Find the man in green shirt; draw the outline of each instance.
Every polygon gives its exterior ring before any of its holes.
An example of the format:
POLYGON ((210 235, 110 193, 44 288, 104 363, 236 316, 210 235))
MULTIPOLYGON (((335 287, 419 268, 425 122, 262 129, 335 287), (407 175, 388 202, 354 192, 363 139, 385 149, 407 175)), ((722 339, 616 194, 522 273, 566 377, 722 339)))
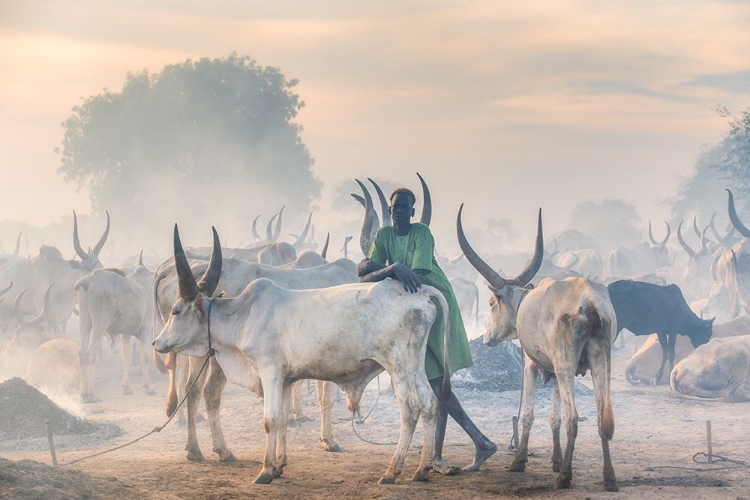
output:
MULTIPOLYGON (((451 375, 459 369, 469 367, 473 364, 469 344, 458 305, 450 283, 434 258, 434 240, 428 226, 410 221, 414 214, 415 194, 406 188, 398 188, 391 196, 389 210, 394 226, 382 226, 378 232, 367 257, 357 266, 361 282, 377 282, 391 277, 402 282, 406 290, 415 293, 422 283, 436 288, 444 295, 449 307, 450 326, 449 365, 451 375)), ((473 441, 476 449, 473 463, 462 469, 466 471, 476 471, 486 459, 496 452, 497 446, 480 431, 468 416, 453 393, 446 396, 442 395, 443 371, 443 315, 439 313, 429 333, 425 364, 427 377, 439 403, 435 442, 435 470, 444 474, 453 474, 458 471, 444 462, 442 452, 448 413, 460 425, 473 441)))

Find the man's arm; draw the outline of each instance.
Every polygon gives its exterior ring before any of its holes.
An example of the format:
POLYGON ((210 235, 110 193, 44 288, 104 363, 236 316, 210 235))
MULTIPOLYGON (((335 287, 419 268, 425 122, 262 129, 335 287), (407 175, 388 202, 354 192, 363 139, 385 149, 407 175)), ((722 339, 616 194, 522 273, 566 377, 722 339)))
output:
POLYGON ((388 266, 383 265, 369 259, 363 259, 358 266, 358 274, 360 278, 360 282, 376 282, 381 281, 389 277, 394 278, 402 282, 406 290, 412 293, 416 293, 417 289, 421 287, 421 283, 420 276, 426 275, 429 271, 420 269, 412 270, 400 263, 396 263, 388 266))

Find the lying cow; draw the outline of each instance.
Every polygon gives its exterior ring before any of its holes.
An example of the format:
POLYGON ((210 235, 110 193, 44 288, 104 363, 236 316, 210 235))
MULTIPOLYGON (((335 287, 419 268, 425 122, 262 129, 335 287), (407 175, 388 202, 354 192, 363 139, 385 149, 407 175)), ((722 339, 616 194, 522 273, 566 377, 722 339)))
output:
POLYGON ((670 383, 672 390, 683 395, 697 398, 719 400, 725 402, 741 402, 750 400, 750 335, 728 338, 717 338, 699 347, 688 356, 675 366, 670 376, 670 383))
MULTIPOLYGON (((440 291, 424 285, 417 294, 405 291, 402 284, 389 280, 377 283, 350 284, 321 289, 294 291, 281 288, 268 279, 254 280, 239 296, 232 298, 211 298, 220 278, 222 262, 220 240, 215 230, 211 262, 202 279, 197 284, 185 256, 175 224, 174 239, 175 264, 178 275, 178 296, 166 324, 152 345, 159 352, 177 351, 190 356, 203 356, 215 349, 216 359, 229 380, 264 395, 264 422, 267 438, 263 467, 255 482, 265 484, 280 476, 286 464, 286 430, 292 382, 308 378, 333 381, 347 392, 347 408, 354 413, 367 383, 384 370, 389 373, 400 409, 401 429, 396 451, 380 484, 393 483, 400 472, 417 422, 422 415, 424 429, 420 465, 411 480, 426 480, 433 461, 436 405, 424 368, 428 334, 438 310, 431 299, 437 299, 443 312, 445 325, 450 325, 447 304, 440 291)), ((444 389, 448 394, 450 376, 446 360, 444 389)), ((449 330, 446 326, 444 350, 448 350, 449 330)))
POLYGON ((44 343, 33 352, 29 360, 24 377, 27 383, 39 389, 45 388, 62 392, 72 395, 80 390, 81 376, 79 358, 79 345, 74 341, 62 338, 55 338, 44 343))
POLYGON ((659 368, 651 382, 655 386, 662 378, 667 358, 670 363, 670 373, 674 366, 675 354, 675 345, 678 335, 688 336, 694 348, 706 343, 711 337, 714 319, 704 320, 694 314, 686 302, 679 287, 673 284, 664 286, 629 280, 620 280, 607 285, 611 302, 617 317, 617 332, 625 328, 637 335, 649 335, 656 332, 662 351, 662 360, 659 368))
MULTIPOLYGON (((654 374, 659 368, 662 358, 662 350, 657 335, 653 333, 627 363, 625 369, 625 374, 627 381, 634 385, 639 383, 650 384, 654 374)), ((725 338, 746 335, 750 335, 750 316, 743 315, 730 321, 712 326, 712 338, 725 338)), ((683 336, 678 336, 675 345, 675 364, 679 362, 690 354, 694 349, 688 339, 683 336)), ((663 378, 661 382, 667 384, 667 379, 663 378)))
POLYGON ((572 456, 578 428, 578 414, 575 406, 574 389, 575 376, 591 370, 597 408, 599 434, 601 439, 604 461, 603 472, 605 489, 612 492, 618 489, 609 451, 609 443, 614 433, 614 419, 610 396, 611 345, 616 335, 615 317, 606 287, 583 278, 567 278, 561 281, 545 279, 533 291, 526 288, 539 268, 543 254, 542 220, 540 208, 534 257, 519 276, 511 279, 504 279, 484 261, 470 246, 464 234, 461 221, 462 205, 456 220, 459 244, 467 259, 489 283, 493 295, 490 301, 490 322, 484 337, 484 343, 492 347, 500 342, 517 338, 527 356, 523 376, 524 383, 521 442, 509 471, 524 472, 528 456, 528 441, 534 418, 534 402, 537 374, 541 370, 544 382, 555 379, 550 420, 552 428, 554 446, 552 459, 553 471, 559 472, 555 482, 555 488, 569 488, 572 478, 572 456), (566 409, 568 441, 564 457, 560 448, 561 398, 566 409))

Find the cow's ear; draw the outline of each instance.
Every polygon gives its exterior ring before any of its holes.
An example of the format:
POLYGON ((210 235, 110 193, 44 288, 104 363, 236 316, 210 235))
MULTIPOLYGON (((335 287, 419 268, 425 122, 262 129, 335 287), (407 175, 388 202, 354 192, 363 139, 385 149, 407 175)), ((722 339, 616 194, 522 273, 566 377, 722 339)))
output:
POLYGON ((717 317, 712 317, 714 318, 710 318, 707 322, 709 326, 712 326, 716 318, 717 317))

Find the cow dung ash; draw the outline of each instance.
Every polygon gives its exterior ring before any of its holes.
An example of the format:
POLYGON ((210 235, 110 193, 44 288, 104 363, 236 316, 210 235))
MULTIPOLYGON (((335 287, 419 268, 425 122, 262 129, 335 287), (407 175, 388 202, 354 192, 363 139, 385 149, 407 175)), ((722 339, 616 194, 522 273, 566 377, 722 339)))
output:
POLYGON ((87 498, 129 498, 134 495, 131 487, 122 483, 114 477, 95 477, 82 472, 70 469, 56 468, 30 460, 23 460, 16 462, 0 458, 0 498, 45 500, 75 500, 87 498))
MULTIPOLYGON (((522 349, 513 342, 507 341, 491 347, 484 344, 481 336, 469 342, 474 363, 471 367, 456 372, 451 380, 454 387, 461 389, 501 392, 521 389, 523 368, 522 349)), ((580 382, 576 381, 574 390, 576 395, 589 395, 594 394, 592 390, 580 382)), ((551 383, 543 384, 539 375, 537 381, 537 392, 551 389, 551 383)))
POLYGON ((93 422, 74 416, 58 406, 46 396, 20 378, 16 377, 7 380, 0 385, 0 450, 42 450, 48 447, 46 436, 46 424, 49 420, 56 446, 62 447, 85 444, 94 444, 123 434, 123 430, 115 424, 93 422))

